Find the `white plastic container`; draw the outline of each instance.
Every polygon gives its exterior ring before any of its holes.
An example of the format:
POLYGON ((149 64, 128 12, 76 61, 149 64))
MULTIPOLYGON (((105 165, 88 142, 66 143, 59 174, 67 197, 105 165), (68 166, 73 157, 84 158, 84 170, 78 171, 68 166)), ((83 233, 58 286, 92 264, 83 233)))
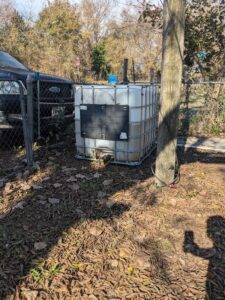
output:
POLYGON ((155 144, 158 113, 159 86, 155 85, 123 85, 109 86, 86 85, 76 87, 75 100, 75 121, 76 143, 76 157, 82 159, 96 159, 99 152, 103 154, 110 154, 112 158, 112 162, 117 163, 131 165, 139 165, 151 152, 155 144), (106 105, 106 106, 115 105, 128 106, 129 112, 129 122, 128 126, 129 130, 129 134, 121 132, 120 137, 123 140, 111 140, 91 138, 85 138, 81 136, 81 110, 86 109, 89 104, 106 105))

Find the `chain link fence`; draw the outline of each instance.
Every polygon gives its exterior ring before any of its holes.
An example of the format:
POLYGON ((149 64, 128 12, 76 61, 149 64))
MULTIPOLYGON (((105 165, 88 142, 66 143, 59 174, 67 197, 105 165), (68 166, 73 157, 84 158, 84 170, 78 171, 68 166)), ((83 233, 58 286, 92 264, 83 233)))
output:
MULTIPOLYGON (((61 142, 66 135, 74 145, 75 136, 74 129, 74 86, 72 82, 57 80, 37 80, 31 77, 24 83, 18 80, 0 79, 0 180, 7 172, 33 164, 34 142, 39 141, 45 145, 51 142, 61 142)), ((225 134, 225 82, 202 82, 200 83, 189 83, 184 85, 181 105, 180 108, 180 118, 179 135, 201 135, 210 134, 214 135, 225 134)))
POLYGON ((26 164, 30 166, 32 165, 32 146, 31 139, 28 122, 28 107, 26 99, 27 99, 27 92, 25 87, 22 81, 5 78, 7 79, 1 78, 0 81, 0 178, 10 173, 14 170, 18 170, 19 168, 23 168, 26 164))
POLYGON ((225 82, 199 82, 195 83, 186 83, 183 87, 183 92, 181 104, 180 109, 180 122, 179 131, 180 135, 224 135, 225 133, 225 82))
POLYGON ((71 140, 75 138, 74 127, 74 89, 73 82, 68 81, 64 81, 60 79, 48 80, 38 80, 28 76, 26 82, 15 80, 11 80, 2 78, 0 81, 0 180, 9 174, 20 169, 24 169, 26 165, 33 166, 34 143, 39 142, 46 144, 53 142, 61 141, 65 135, 70 136, 71 140))
POLYGON ((41 140, 47 142, 50 140, 54 140, 59 141, 65 133, 69 130, 74 133, 74 88, 72 83, 66 83, 61 81, 49 80, 42 81, 38 80, 38 81, 31 83, 32 85, 33 96, 32 94, 33 102, 33 110, 34 114, 33 117, 34 127, 33 136, 35 140, 41 140))

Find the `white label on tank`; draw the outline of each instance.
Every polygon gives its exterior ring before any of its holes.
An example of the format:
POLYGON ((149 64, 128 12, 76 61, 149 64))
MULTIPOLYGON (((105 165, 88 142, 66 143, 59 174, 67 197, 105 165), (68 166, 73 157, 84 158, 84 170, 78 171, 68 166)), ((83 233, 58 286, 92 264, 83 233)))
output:
POLYGON ((84 105, 80 106, 80 110, 87 110, 87 106, 82 106, 84 105))
POLYGON ((121 140, 127 140, 127 133, 125 132, 121 132, 120 137, 121 140))

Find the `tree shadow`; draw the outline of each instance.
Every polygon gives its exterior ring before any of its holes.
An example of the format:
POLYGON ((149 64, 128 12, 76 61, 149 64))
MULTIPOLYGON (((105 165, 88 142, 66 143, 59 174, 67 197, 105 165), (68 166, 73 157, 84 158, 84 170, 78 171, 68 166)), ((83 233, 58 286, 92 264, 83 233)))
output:
POLYGON ((206 300, 216 300, 225 299, 225 218, 218 216, 213 216, 207 219, 207 236, 211 239, 213 243, 213 247, 207 249, 201 248, 195 243, 194 238, 194 231, 185 231, 184 244, 183 248, 185 253, 190 253, 196 256, 204 259, 209 261, 207 277, 206 282, 206 300))
MULTIPOLYGON (((51 166, 49 158, 53 156, 58 151, 59 158, 55 157, 55 162, 58 166, 45 176, 51 178, 46 182, 45 178, 41 178, 36 184, 36 188, 31 188, 27 191, 15 195, 11 194, 11 207, 6 214, 0 215, 0 299, 7 299, 16 293, 18 285, 30 274, 35 267, 36 261, 43 261, 47 259, 49 254, 58 243, 69 229, 77 227, 86 222, 94 222, 95 220, 101 223, 104 231, 104 222, 112 223, 130 209, 130 205, 116 201, 111 205, 105 204, 111 196, 120 191, 126 190, 134 186, 139 182, 145 180, 151 176, 150 168, 146 167, 146 171, 143 172, 140 168, 130 169, 127 173, 128 167, 111 166, 98 170, 94 169, 91 162, 83 161, 75 161, 71 153, 68 149, 56 150, 54 147, 52 151, 47 151, 40 149, 34 154, 43 172, 51 166), (114 184, 108 186, 104 186, 104 181, 114 177, 114 184), (77 176, 82 178, 75 182, 66 182, 71 177, 77 176), (54 184, 58 182, 62 183, 62 187, 54 188, 54 184), (70 175, 63 173, 67 168, 71 171, 70 175), (99 191, 106 191, 106 195, 98 195, 99 191), (93 177, 96 172, 100 174, 100 177, 93 177), (12 197, 18 198, 13 202, 12 197), (69 156, 71 161, 66 161, 69 156), (83 181, 82 176, 87 176, 83 181), (74 185, 74 190, 69 188, 74 185), (78 182, 80 187, 76 189, 78 182)), ((153 195, 148 205, 154 205, 157 201, 156 196, 153 195)), ((98 233, 90 233, 90 237, 98 240, 98 233)), ((29 183, 33 176, 30 175, 23 184, 29 183)), ((3 188, 2 197, 3 201, 7 201, 3 188)), ((11 181, 11 185, 16 185, 16 181, 11 181)))
MULTIPOLYGON (((73 193, 58 191, 58 198, 54 198, 54 191, 48 190, 39 195, 34 192, 29 193, 26 197, 22 198, 18 204, 5 216, 1 216, 0 223, 0 298, 5 299, 10 295, 14 293, 19 282, 30 273, 35 261, 46 258, 54 245, 57 245, 58 241, 69 228, 78 226, 87 220, 91 221, 96 220, 103 220, 110 222, 114 219, 118 218, 125 212, 129 210, 129 206, 120 202, 113 205, 113 208, 108 208, 100 203, 99 198, 91 197, 89 191, 85 197, 82 193, 78 191, 73 193), (59 203, 57 199, 61 199, 59 203)), ((42 185, 43 181, 37 184, 42 185)))

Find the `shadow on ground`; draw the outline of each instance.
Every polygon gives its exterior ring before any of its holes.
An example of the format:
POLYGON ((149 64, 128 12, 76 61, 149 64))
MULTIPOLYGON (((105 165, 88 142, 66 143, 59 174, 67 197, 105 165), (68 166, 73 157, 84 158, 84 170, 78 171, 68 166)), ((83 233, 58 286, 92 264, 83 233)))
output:
MULTIPOLYGON (((141 204, 155 206, 158 201, 158 194, 149 189, 153 179, 150 168, 151 161, 147 160, 140 168, 131 168, 112 165, 105 168, 97 168, 91 162, 77 161, 73 159, 72 152, 67 149, 53 149, 41 148, 34 154, 42 172, 47 174, 39 176, 39 171, 35 174, 37 181, 33 188, 19 192, 15 182, 14 191, 10 194, 3 194, 3 201, 9 201, 11 207, 5 215, 1 215, 0 222, 0 298, 4 299, 15 296, 19 299, 24 299, 18 288, 19 284, 25 280, 28 275, 32 274, 34 280, 43 275, 36 266, 46 259, 56 244, 62 244, 66 233, 72 228, 74 229, 86 222, 100 221, 100 227, 95 227, 90 234, 94 249, 96 241, 107 223, 115 229, 116 235, 119 229, 116 220, 120 219, 124 214, 129 214, 130 206, 126 204, 126 200, 113 203, 107 201, 111 196, 129 189, 133 189, 134 198, 139 198, 141 204), (148 185, 136 187, 138 183, 143 183, 149 180, 148 185), (15 202, 14 197, 18 197, 19 203, 15 202)), ((140 244, 141 249, 148 253, 152 263, 158 271, 165 284, 170 284, 170 277, 167 272, 168 262, 161 252, 159 244, 154 247, 155 241, 148 240, 140 244)), ((200 161, 207 163, 224 163, 224 156, 204 154, 199 155, 192 151, 187 151, 185 158, 182 157, 181 163, 188 163, 200 161)), ((214 265, 222 262, 222 258, 216 254, 215 259, 210 257, 210 274, 214 265)), ((223 264, 213 276, 217 276, 217 284, 221 283, 224 273, 223 264)), ((48 269, 49 276, 59 269, 61 265, 55 265, 53 269, 48 269)), ((198 248, 194 247, 189 252, 198 255, 198 248)), ((209 227, 214 231, 214 220, 211 221, 209 227)), ((31 185, 32 175, 25 180, 31 185)), ((219 246, 216 251, 221 254, 219 246)), ((207 282, 207 293, 210 288, 207 282)), ((186 250, 187 238, 184 245, 186 250)), ((208 253, 214 252, 211 248, 208 253)), ((37 291, 40 291, 37 283, 37 291)), ((223 285, 220 290, 224 289, 223 285)))
POLYGON ((206 300, 219 300, 225 299, 225 219, 221 216, 213 216, 207 219, 207 236, 212 240, 213 244, 212 248, 205 249, 196 244, 194 238, 194 231, 186 231, 184 241, 184 251, 193 255, 209 261, 206 282, 206 300))
MULTIPOLYGON (((122 190, 127 189, 140 181, 150 177, 150 170, 143 172, 140 168, 130 169, 125 167, 113 166, 97 170, 95 170, 90 162, 76 161, 68 150, 45 150, 41 149, 35 153, 36 159, 42 171, 49 170, 46 174, 47 178, 40 177, 38 181, 33 187, 18 193, 19 185, 16 187, 17 181, 11 183, 14 190, 6 193, 2 190, 2 197, 3 201, 11 201, 11 208, 7 210, 6 214, 1 215, 0 222, 0 298, 5 299, 11 295, 18 295, 17 288, 18 283, 26 277, 31 271, 35 275, 34 269, 38 262, 45 260, 52 248, 60 242, 62 244, 64 234, 72 227, 80 226, 83 222, 97 220, 101 220, 112 223, 130 209, 129 205, 119 202, 106 205, 104 199, 122 190), (49 156, 55 154, 59 156, 53 157, 54 163, 49 156), (113 183, 109 182, 113 179, 113 183), (17 201, 14 197, 18 197, 17 201), (69 160, 67 160, 69 154, 69 160)), ((23 186, 29 183, 33 175, 31 175, 23 181, 23 186)), ((158 199, 153 197, 151 201, 150 205, 154 205, 158 199)), ((96 232, 92 232, 91 236, 98 237, 98 228, 96 232)), ((38 178, 38 172, 35 176, 38 178)), ((99 228, 100 231, 105 228, 99 228)))

